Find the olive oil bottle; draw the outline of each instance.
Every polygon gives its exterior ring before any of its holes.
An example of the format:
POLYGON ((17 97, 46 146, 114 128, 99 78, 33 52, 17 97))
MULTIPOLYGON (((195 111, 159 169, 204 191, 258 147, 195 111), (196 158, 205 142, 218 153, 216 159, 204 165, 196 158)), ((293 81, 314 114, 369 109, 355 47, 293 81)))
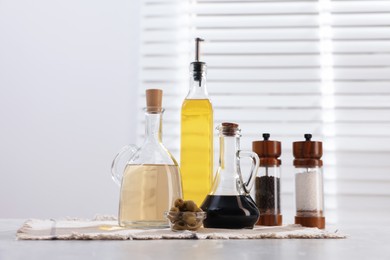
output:
POLYGON ((212 105, 208 97, 206 86, 206 63, 199 61, 199 45, 202 39, 196 37, 195 42, 196 48, 195 61, 190 64, 190 88, 187 96, 182 104, 181 117, 181 170, 183 186, 183 194, 185 200, 193 200, 196 204, 200 205, 210 191, 212 181, 213 165, 213 110, 212 105))

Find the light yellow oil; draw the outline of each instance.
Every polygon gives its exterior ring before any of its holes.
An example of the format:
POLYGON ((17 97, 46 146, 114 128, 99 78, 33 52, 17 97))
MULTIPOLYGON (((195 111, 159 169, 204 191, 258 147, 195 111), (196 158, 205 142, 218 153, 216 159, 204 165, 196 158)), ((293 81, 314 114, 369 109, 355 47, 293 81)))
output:
POLYGON ((147 164, 143 165, 127 165, 125 169, 122 181, 120 196, 119 215, 119 222, 120 226, 136 228, 149 228, 168 227, 168 222, 164 216, 164 212, 169 210, 177 198, 181 197, 180 182, 180 174, 177 166, 173 165, 158 165, 147 164))
POLYGON ((181 117, 181 166, 180 164, 183 187, 184 200, 193 200, 199 207, 210 191, 212 180, 213 172, 213 111, 211 103, 208 99, 185 99, 182 106, 181 117))

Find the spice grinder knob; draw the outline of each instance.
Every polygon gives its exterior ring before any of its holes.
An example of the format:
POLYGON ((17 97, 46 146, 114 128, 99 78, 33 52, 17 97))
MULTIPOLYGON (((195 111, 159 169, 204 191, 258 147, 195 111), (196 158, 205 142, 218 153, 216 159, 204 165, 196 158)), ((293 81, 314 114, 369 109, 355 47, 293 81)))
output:
POLYGON ((293 142, 293 154, 295 159, 294 162, 294 166, 299 167, 317 167, 315 166, 321 167, 323 163, 321 159, 323 152, 322 146, 322 142, 316 141, 311 141, 312 135, 310 134, 304 134, 305 141, 301 141, 293 142))
POLYGON ((306 141, 311 141, 312 135, 313 134, 305 134, 304 137, 306 141))
POLYGON ((252 144, 252 150, 259 156, 260 160, 260 166, 280 166, 281 164, 281 160, 277 158, 281 156, 281 142, 277 141, 269 140, 271 134, 267 133, 263 133, 262 135, 264 139, 265 140, 258 141, 254 141, 252 144))

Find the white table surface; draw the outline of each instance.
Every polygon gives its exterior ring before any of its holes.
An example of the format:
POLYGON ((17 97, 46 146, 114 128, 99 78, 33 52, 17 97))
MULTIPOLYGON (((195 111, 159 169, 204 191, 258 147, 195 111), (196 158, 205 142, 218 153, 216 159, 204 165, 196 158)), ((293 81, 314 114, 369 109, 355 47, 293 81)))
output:
POLYGON ((17 259, 125 259, 156 259, 160 260, 169 259, 238 259, 242 260, 251 259, 286 259, 290 260, 299 259, 325 259, 329 260, 340 259, 390 259, 390 226, 376 223, 365 226, 354 224, 338 226, 342 232, 350 236, 346 239, 335 240, 329 239, 291 239, 275 240, 271 239, 255 240, 165 240, 143 241, 62 241, 58 240, 48 241, 20 241, 15 238, 16 231, 24 221, 16 219, 0 219, 0 260, 17 259))

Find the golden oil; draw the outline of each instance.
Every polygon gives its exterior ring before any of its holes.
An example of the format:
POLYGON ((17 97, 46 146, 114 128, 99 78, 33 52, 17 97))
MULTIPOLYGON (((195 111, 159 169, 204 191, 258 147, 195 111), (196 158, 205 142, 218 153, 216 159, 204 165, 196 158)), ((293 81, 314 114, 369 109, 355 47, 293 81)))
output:
POLYGON ((192 200, 198 205, 200 205, 209 193, 211 187, 213 172, 213 111, 211 103, 209 99, 185 99, 182 106, 181 117, 181 172, 183 187, 184 200, 192 200))

